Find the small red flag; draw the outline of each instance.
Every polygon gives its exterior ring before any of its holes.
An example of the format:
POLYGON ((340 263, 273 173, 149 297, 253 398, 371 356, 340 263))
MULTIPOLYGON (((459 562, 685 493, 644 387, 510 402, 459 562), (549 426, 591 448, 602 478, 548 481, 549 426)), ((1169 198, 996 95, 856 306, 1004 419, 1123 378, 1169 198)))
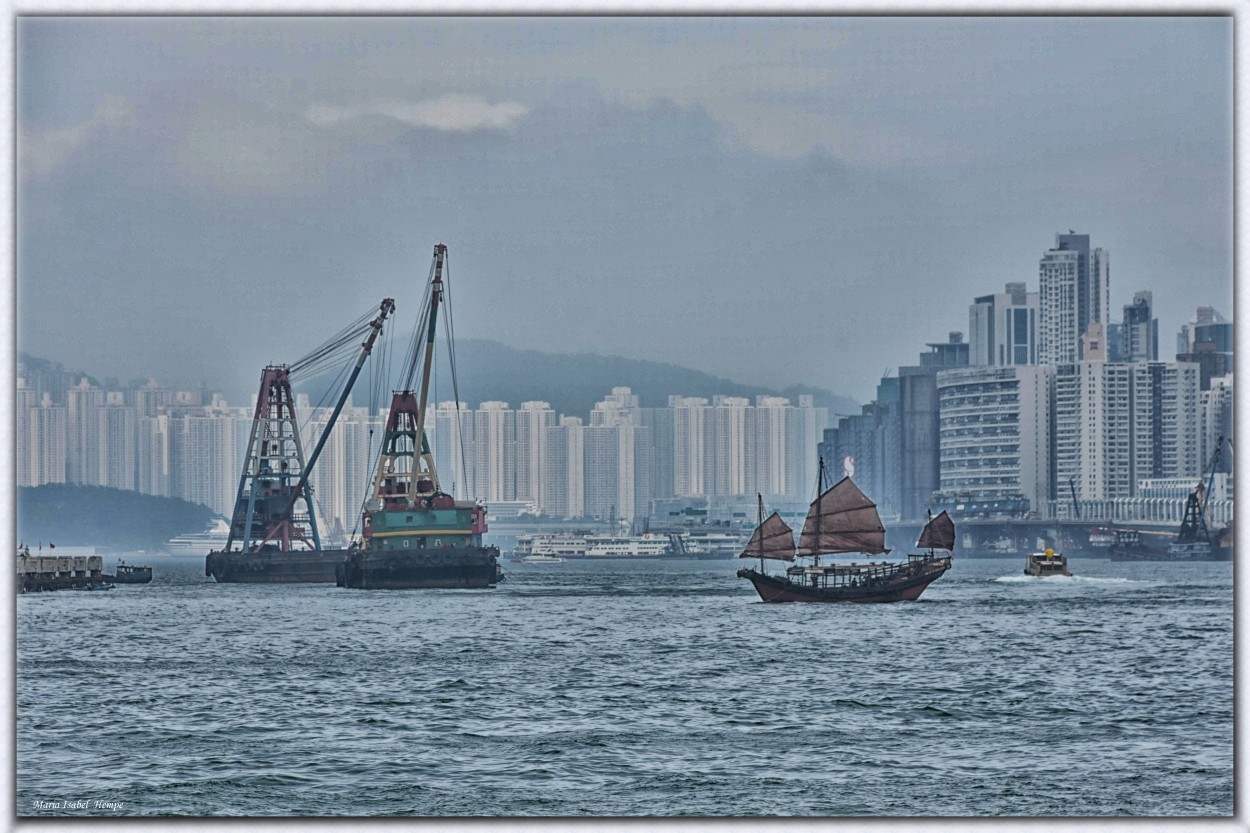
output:
POLYGON ((49 546, 51 547, 49 548, 55 548, 55 544, 51 542, 50 542, 49 546))

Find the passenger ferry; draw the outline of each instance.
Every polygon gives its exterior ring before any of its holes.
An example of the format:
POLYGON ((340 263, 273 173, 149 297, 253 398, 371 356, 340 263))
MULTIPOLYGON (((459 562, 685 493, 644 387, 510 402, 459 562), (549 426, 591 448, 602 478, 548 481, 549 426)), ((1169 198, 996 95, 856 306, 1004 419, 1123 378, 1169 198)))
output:
POLYGON ((672 554, 672 542, 669 535, 663 535, 655 533, 648 533, 637 536, 587 536, 584 558, 634 558, 661 557, 672 554))

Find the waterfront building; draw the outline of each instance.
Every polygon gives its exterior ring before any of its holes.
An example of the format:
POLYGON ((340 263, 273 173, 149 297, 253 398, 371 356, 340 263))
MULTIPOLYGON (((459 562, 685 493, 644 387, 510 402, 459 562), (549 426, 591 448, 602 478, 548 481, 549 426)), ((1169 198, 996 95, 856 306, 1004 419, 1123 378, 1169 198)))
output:
POLYGON ((901 515, 903 520, 925 519, 932 494, 940 488, 940 454, 939 401, 936 376, 940 370, 958 367, 968 367, 970 358, 969 345, 963 341, 962 333, 950 332, 947 342, 927 343, 928 352, 919 354, 919 365, 899 367, 901 428, 899 453, 901 464, 900 487, 901 515))
POLYGON ((969 364, 973 366, 991 366, 1036 364, 1038 360, 1039 293, 1028 293, 1023 282, 1006 283, 1005 292, 976 298, 969 310, 969 364))
POLYGON ((1039 334, 1038 361, 1045 364, 1074 363, 1082 358, 1080 339, 1092 322, 1107 323, 1109 304, 1109 253, 1100 248, 1090 249, 1089 234, 1056 234, 1055 247, 1044 253, 1039 264, 1039 334))
POLYGON ((1006 517, 1017 517, 1038 509, 1051 494, 1051 432, 1054 367, 1042 365, 1020 365, 997 367, 973 367, 943 370, 936 375, 940 414, 940 487, 933 497, 933 512, 942 507, 957 516, 961 514, 1006 517))

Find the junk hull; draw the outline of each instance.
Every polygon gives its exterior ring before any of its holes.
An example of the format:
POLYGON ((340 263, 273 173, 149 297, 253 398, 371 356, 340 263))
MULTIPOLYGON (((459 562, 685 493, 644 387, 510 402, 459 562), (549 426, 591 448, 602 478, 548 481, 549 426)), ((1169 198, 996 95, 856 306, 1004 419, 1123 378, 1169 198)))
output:
POLYGON ((824 602, 878 603, 916 600, 932 582, 941 577, 950 566, 950 559, 944 558, 926 562, 925 567, 909 574, 897 576, 872 587, 836 587, 814 586, 790 580, 786 577, 763 574, 753 569, 742 569, 737 572, 737 576, 750 580, 762 600, 768 602, 824 602))

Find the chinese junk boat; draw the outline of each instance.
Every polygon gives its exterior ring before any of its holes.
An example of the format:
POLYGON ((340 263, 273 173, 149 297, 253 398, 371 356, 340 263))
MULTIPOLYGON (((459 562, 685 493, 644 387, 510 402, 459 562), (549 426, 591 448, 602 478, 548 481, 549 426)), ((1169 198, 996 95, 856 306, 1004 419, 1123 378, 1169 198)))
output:
POLYGON ((206 556, 205 573, 221 583, 334 582, 335 568, 348 551, 322 547, 309 478, 367 357, 394 307, 393 299, 385 298, 370 322, 371 310, 307 356, 290 365, 270 365, 263 369, 250 437, 225 547, 206 556), (305 461, 290 383, 294 375, 310 375, 335 366, 345 352, 357 349, 355 362, 312 454, 305 461))
POLYGON ((955 538, 954 525, 945 511, 928 521, 917 545, 929 552, 909 555, 905 562, 874 562, 821 565, 820 556, 852 553, 885 554, 890 551, 884 547, 885 532, 874 504, 847 476, 812 502, 796 552, 790 527, 775 512, 760 523, 740 557, 760 559, 760 569, 742 568, 736 574, 751 581, 764 602, 887 602, 915 600, 951 567, 951 555, 936 556, 934 550, 953 551, 955 538), (812 564, 787 567, 784 575, 768 574, 763 567, 765 558, 793 562, 797 556, 813 558, 812 564))
POLYGON ((394 392, 384 432, 374 483, 362 514, 362 543, 350 549, 346 559, 337 568, 335 576, 338 586, 365 589, 447 588, 486 588, 500 580, 498 549, 481 543, 487 528, 485 506, 473 500, 459 500, 442 491, 424 427, 429 383, 433 365, 437 315, 444 293, 443 276, 447 247, 437 244, 421 320, 403 372, 404 389, 394 392), (411 389, 419 362, 422 368, 419 397, 411 389), (426 338, 422 362, 417 340, 424 332, 426 338))

